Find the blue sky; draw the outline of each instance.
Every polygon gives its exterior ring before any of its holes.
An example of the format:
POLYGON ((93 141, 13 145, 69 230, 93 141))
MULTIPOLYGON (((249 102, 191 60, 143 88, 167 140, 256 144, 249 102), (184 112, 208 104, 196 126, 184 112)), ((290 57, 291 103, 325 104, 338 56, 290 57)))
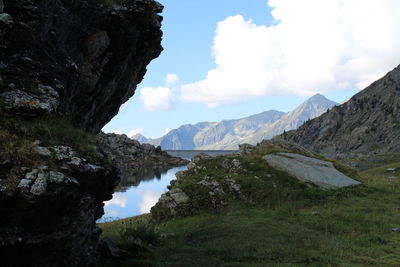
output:
POLYGON ((183 124, 239 118, 272 109, 288 111, 294 108, 315 93, 320 93, 337 102, 342 102, 400 63, 399 38, 393 38, 400 30, 398 15, 400 11, 399 0, 366 0, 361 2, 357 0, 272 0, 268 1, 262 0, 160 0, 165 7, 163 14, 163 53, 148 66, 147 74, 134 95, 121 109, 119 113, 103 130, 107 132, 131 133, 141 132, 148 137, 161 137, 166 130, 176 128, 183 124), (168 73, 170 80, 166 81, 168 73))

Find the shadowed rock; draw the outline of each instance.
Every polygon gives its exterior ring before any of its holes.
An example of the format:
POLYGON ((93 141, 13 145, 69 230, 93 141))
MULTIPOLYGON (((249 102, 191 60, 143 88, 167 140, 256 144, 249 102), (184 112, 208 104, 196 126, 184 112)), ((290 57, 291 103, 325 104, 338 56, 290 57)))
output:
POLYGON ((338 171, 331 162, 321 160, 293 153, 282 153, 268 154, 262 158, 267 161, 268 164, 275 168, 283 170, 302 181, 310 182, 323 188, 337 188, 360 184, 360 182, 354 180, 338 171))

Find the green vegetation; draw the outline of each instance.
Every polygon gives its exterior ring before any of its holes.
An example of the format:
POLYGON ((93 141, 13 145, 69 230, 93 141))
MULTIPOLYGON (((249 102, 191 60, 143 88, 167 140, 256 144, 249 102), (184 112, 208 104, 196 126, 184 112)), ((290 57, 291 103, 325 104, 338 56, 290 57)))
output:
MULTIPOLYGON (((249 154, 222 156, 214 158, 205 158, 196 163, 201 168, 194 168, 189 170, 175 183, 174 188, 182 189, 190 198, 188 202, 178 209, 178 215, 191 215, 203 211, 213 212, 222 209, 220 203, 232 204, 236 202, 245 202, 249 205, 260 205, 272 209, 280 208, 285 206, 289 209, 294 210, 304 206, 308 206, 314 203, 321 203, 327 201, 331 198, 340 198, 350 194, 364 194, 370 189, 360 186, 334 190, 323 190, 311 184, 302 182, 283 171, 278 170, 267 165, 262 157, 267 154, 277 152, 285 152, 294 151, 275 145, 267 144, 263 144, 258 146, 256 150, 249 154), (210 197, 210 186, 202 182, 208 179, 204 177, 210 177, 209 181, 216 182, 220 189, 215 191, 212 197, 210 197), (232 171, 222 166, 224 166, 233 160, 240 162, 240 167, 232 171), (240 185, 240 192, 238 197, 238 192, 233 192, 231 182, 240 185)), ((169 209, 162 205, 158 204, 151 211, 156 220, 163 220, 169 218, 169 209)), ((354 170, 334 161, 334 163, 339 170, 351 177, 357 179, 358 175, 354 170)))
MULTIPOLYGON (((263 190, 269 194, 260 194, 253 203, 235 201, 220 213, 201 211, 191 216, 174 218, 162 223, 150 222, 148 215, 109 223, 100 224, 104 231, 103 235, 110 237, 119 243, 123 238, 115 234, 125 227, 137 227, 136 219, 142 224, 147 221, 162 237, 160 245, 151 247, 151 254, 135 257, 137 266, 399 266, 400 258, 400 234, 391 230, 400 226, 400 161, 376 168, 361 172, 358 179, 363 182, 364 186, 338 190, 317 190, 311 187, 304 187, 290 181, 290 177, 283 176, 282 187, 278 185, 280 195, 271 191, 271 186, 266 179, 260 176, 260 183, 255 185, 247 185, 249 190, 263 190), (396 171, 386 169, 396 167, 396 171), (283 189, 288 185, 291 189, 283 189)), ((249 171, 255 172, 258 167, 261 173, 266 168, 259 164, 250 164, 255 161, 249 157, 240 159, 249 171)), ((275 175, 268 170, 274 180, 275 175)), ((189 183, 184 189, 190 188, 189 183)))
POLYGON ((9 164, 14 165, 2 174, 8 179, 0 179, 0 190, 13 191, 26 171, 20 168, 20 166, 26 166, 30 168, 34 168, 41 165, 45 165, 55 167, 54 159, 46 157, 42 157, 34 151, 34 141, 40 140, 44 146, 64 145, 72 147, 78 154, 78 156, 97 161, 96 142, 96 137, 72 126, 72 125, 67 119, 51 116, 46 116, 34 119, 30 118, 25 119, 12 117, 4 113, 0 112, 2 119, 0 122, 0 160, 7 160, 9 164))

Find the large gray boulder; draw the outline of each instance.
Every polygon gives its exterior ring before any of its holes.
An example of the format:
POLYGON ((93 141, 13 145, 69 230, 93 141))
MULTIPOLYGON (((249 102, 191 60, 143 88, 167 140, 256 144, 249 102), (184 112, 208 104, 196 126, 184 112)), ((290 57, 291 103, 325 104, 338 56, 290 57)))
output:
POLYGON ((323 188, 339 188, 359 184, 361 183, 345 175, 337 170, 331 162, 321 160, 293 153, 282 153, 268 154, 262 158, 267 161, 268 164, 275 168, 285 171, 302 181, 310 182, 323 188))

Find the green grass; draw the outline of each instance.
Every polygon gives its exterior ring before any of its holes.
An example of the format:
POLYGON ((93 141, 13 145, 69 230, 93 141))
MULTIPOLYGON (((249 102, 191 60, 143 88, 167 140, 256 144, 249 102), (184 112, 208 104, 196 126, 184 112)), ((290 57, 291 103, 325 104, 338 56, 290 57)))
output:
POLYGON ((63 145, 72 147, 77 153, 79 157, 85 158, 93 162, 99 161, 96 145, 96 137, 79 129, 72 126, 68 119, 51 116, 45 116, 38 118, 16 118, 8 115, 0 111, 0 117, 2 118, 0 122, 0 161, 8 160, 13 167, 0 171, 0 186, 3 191, 13 192, 26 171, 20 168, 25 166, 31 169, 41 165, 45 165, 56 168, 57 165, 54 159, 38 155, 34 150, 34 141, 39 140, 45 146, 63 145), (6 177, 6 179, 1 178, 6 177))
MULTIPOLYGON (((231 205, 237 202, 245 202, 252 205, 260 205, 271 209, 275 209, 283 207, 294 210, 317 203, 322 203, 328 201, 332 198, 341 198, 347 195, 364 194, 370 190, 367 187, 359 186, 333 190, 323 190, 311 184, 302 182, 290 175, 286 172, 275 169, 268 165, 262 157, 267 154, 277 152, 290 151, 275 145, 266 144, 259 145, 253 153, 245 155, 240 154, 236 154, 211 158, 205 158, 196 163, 199 169, 194 168, 183 173, 172 188, 180 188, 190 197, 189 201, 181 206, 178 210, 178 215, 193 215, 203 211, 214 212, 218 211, 222 208, 214 203, 225 203, 231 205), (206 185, 198 184, 205 180, 205 177, 210 177, 210 180, 218 182, 223 191, 210 197, 210 187, 206 185), (242 166, 237 170, 233 171, 223 167, 226 160, 238 160, 242 166), (233 181, 241 186, 241 197, 235 192, 233 192, 228 181, 233 181)), ((157 221, 167 220, 171 217, 169 210, 165 206, 158 204, 151 209, 152 217, 157 221)), ((333 161, 334 165, 341 171, 347 175, 355 179, 359 179, 358 173, 336 161, 333 161)), ((314 155, 317 157, 322 158, 322 156, 314 155)))
MULTIPOLYGON (((261 204, 249 205, 237 202, 218 215, 204 212, 188 217, 180 217, 155 225, 163 238, 160 246, 153 248, 151 257, 147 255, 140 266, 399 266, 400 258, 400 234, 392 232, 391 228, 400 226, 400 162, 361 172, 359 178, 365 185, 364 189, 331 195, 320 202, 312 201, 301 205, 291 204, 289 199, 286 205, 270 207, 261 204), (388 172, 387 168, 399 168, 394 172, 388 172)), ((118 240, 114 232, 130 219, 103 224, 104 234, 118 240)))

